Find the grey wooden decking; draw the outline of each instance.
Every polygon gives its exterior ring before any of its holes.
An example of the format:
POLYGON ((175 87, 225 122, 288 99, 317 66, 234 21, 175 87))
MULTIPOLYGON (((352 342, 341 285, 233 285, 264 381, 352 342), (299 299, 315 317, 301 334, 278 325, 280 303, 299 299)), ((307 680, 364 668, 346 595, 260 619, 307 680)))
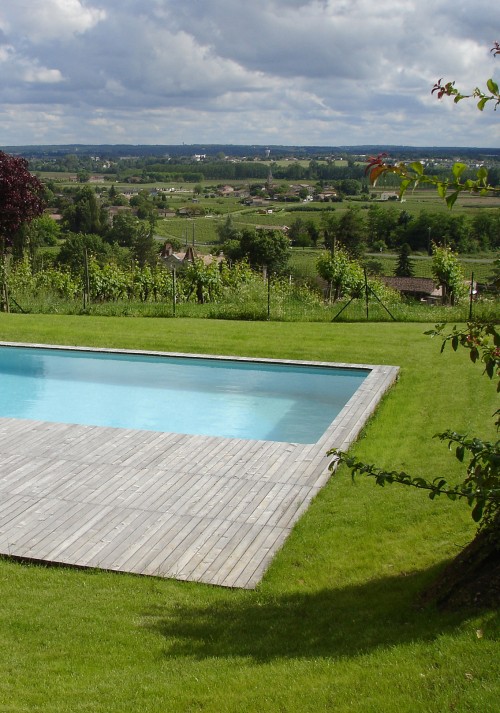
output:
POLYGON ((259 582, 275 553, 283 544, 295 522, 328 479, 328 447, 348 448, 381 398, 397 376, 397 367, 370 367, 372 371, 353 398, 317 443, 309 445, 185 435, 0 418, 0 554, 35 560, 196 581, 231 587, 253 588, 259 582))

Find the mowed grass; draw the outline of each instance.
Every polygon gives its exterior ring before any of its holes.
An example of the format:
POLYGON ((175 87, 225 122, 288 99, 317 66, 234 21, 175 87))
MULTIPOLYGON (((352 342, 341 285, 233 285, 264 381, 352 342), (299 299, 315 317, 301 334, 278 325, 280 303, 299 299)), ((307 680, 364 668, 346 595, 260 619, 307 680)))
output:
MULTIPOLYGON (((210 586, 102 572, 47 567, 0 560, 0 712, 83 712, 102 713, 186 711, 249 712, 339 711, 388 712, 497 711, 499 697, 498 614, 492 611, 444 613, 418 607, 418 593, 475 533, 466 505, 442 501, 431 502, 424 494, 400 487, 378 488, 370 481, 352 481, 343 469, 332 478, 301 519, 256 591, 232 591, 210 586)), ((401 379, 384 400, 353 449, 360 458, 420 475, 456 478, 460 471, 453 456, 431 435, 448 427, 493 437, 492 414, 498 402, 492 386, 477 365, 471 365, 465 353, 439 353, 439 342, 423 335, 427 324, 386 324, 248 323, 169 319, 104 318, 0 314, 1 340, 336 361, 395 364, 401 366, 401 379)))

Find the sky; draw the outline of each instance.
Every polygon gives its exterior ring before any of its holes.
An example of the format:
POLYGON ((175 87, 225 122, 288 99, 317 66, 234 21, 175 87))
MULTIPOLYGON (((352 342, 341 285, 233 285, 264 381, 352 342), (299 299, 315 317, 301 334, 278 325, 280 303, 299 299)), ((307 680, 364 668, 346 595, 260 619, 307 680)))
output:
POLYGON ((436 80, 453 81, 466 94, 492 77, 500 84, 500 55, 495 58, 490 49, 500 38, 500 1, 492 0, 0 0, 0 146, 40 144, 232 144, 346 146, 366 144, 385 145, 498 147, 500 139, 500 107, 496 113, 490 104, 480 113, 471 100, 454 105, 450 97, 439 100, 430 92, 436 80))

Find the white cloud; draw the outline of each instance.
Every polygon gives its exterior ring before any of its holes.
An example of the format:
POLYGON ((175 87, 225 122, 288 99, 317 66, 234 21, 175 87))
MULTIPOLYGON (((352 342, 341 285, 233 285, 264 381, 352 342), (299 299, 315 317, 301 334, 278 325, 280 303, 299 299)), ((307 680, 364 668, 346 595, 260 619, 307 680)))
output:
POLYGON ((488 50, 495 39, 491 28, 500 27, 500 7, 485 0, 377 0, 254 0, 250 4, 229 0, 185 0, 181 3, 169 0, 17 0, 0 9, 0 89, 4 109, 0 116, 0 128, 4 143, 31 143, 46 135, 48 142, 108 142, 119 136, 136 143, 210 142, 331 144, 368 143, 487 145, 498 141, 498 118, 490 112, 479 113, 471 107, 438 101, 429 92, 441 75, 467 90, 499 70, 488 50), (36 107, 36 116, 28 119, 23 107, 36 107), (18 123, 10 121, 6 110, 17 112, 18 123), (46 116, 58 116, 58 122, 47 121, 46 116))
POLYGON ((58 69, 51 69, 43 67, 33 66, 25 69, 23 76, 24 81, 31 83, 54 84, 63 81, 63 77, 61 73, 58 69))
POLYGON ((0 28, 7 36, 11 33, 35 43, 39 43, 67 37, 67 36, 88 31, 105 18, 107 12, 103 9, 94 7, 78 0, 15 0, 2 9, 2 13, 0 17, 0 28))

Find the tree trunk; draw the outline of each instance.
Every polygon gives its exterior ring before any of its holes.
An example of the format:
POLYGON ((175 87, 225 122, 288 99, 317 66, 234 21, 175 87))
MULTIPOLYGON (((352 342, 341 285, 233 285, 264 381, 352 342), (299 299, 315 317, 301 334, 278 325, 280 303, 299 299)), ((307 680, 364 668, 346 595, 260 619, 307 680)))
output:
POLYGON ((471 543, 450 563, 446 567, 438 577, 423 593, 420 600, 422 604, 436 604, 438 608, 452 610, 466 608, 487 608, 500 606, 500 517, 497 517, 492 526, 479 532, 471 543))

